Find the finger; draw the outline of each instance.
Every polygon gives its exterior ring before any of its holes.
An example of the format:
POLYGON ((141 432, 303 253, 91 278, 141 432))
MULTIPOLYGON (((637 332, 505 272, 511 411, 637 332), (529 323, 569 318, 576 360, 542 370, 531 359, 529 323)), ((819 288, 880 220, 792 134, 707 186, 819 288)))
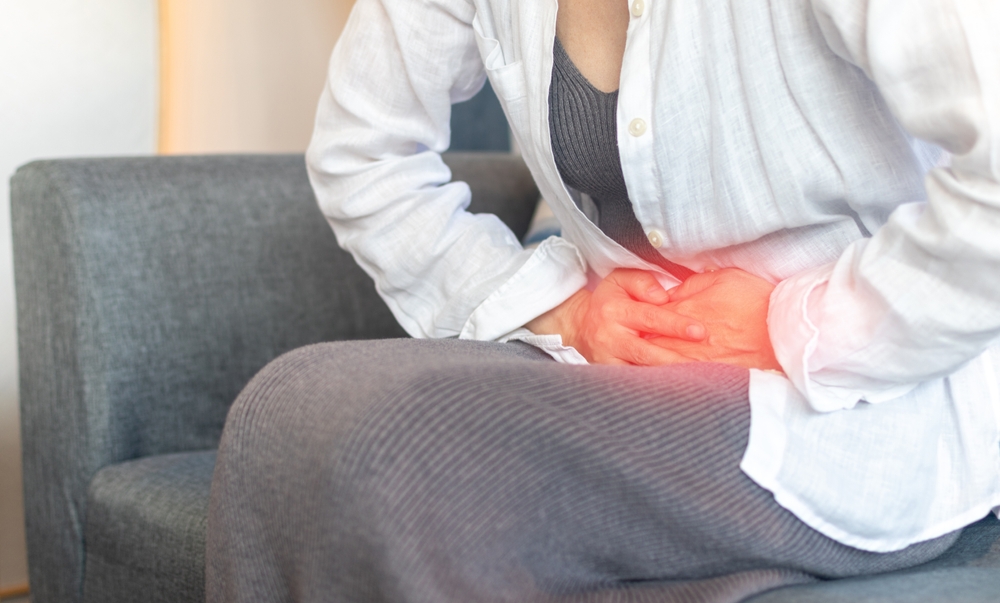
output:
POLYGON ((615 318, 617 323, 627 328, 643 333, 647 333, 693 341, 702 341, 706 336, 706 330, 704 325, 698 321, 663 307, 641 302, 629 301, 618 305, 616 309, 618 314, 615 318))
POLYGON ((643 366, 657 366, 692 362, 693 360, 674 351, 660 347, 638 337, 631 337, 622 340, 620 345, 616 351, 616 355, 619 359, 634 365, 643 366))
POLYGON ((711 272, 697 273, 688 277, 684 282, 668 291, 669 301, 674 302, 682 301, 700 293, 704 291, 717 282, 719 273, 716 270, 711 272))
POLYGON ((658 305, 665 303, 670 299, 666 291, 652 273, 640 270, 618 269, 608 276, 635 300, 658 305))
POLYGON ((598 361, 598 364, 603 364, 617 366, 632 366, 632 364, 623 360, 613 357, 608 357, 608 358, 598 361))

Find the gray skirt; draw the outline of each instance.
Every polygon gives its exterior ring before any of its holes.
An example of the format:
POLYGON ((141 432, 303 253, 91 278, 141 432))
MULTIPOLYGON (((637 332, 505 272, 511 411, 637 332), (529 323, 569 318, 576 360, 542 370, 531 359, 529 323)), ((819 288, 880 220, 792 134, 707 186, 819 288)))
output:
POLYGON ((940 555, 958 537, 958 532, 889 554, 868 553, 833 541, 805 525, 739 470, 750 424, 747 371, 719 364, 692 364, 657 368, 561 365, 530 346, 446 340, 389 340, 322 344, 296 350, 270 363, 248 384, 231 409, 220 446, 209 510, 207 584, 208 602, 484 602, 737 601, 771 588, 824 578, 877 573, 919 564, 940 555))

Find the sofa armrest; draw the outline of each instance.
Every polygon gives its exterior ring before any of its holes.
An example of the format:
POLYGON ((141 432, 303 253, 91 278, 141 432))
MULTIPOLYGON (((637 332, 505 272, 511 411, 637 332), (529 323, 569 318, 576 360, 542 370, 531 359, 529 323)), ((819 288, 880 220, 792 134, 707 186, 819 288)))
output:
MULTIPOLYGON (((365 275, 340 247, 316 206, 300 155, 124 158, 41 161, 22 167, 11 181, 18 322, 27 535, 34 602, 63 603, 78 600, 83 576, 85 503, 88 484, 100 467, 138 457, 216 447, 230 402, 258 369, 285 351, 319 341, 405 336, 365 275)), ((511 212, 507 219, 527 223, 534 194, 524 164, 506 155, 477 154, 451 157, 456 176, 473 175, 482 211, 511 212)))

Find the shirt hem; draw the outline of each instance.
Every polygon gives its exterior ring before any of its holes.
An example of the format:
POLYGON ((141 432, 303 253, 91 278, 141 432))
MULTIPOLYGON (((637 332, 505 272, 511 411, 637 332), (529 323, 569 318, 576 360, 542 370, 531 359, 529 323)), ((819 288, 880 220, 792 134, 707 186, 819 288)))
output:
POLYGON ((910 536, 887 539, 859 536, 823 518, 812 510, 810 506, 793 494, 783 489, 778 481, 763 468, 751 459, 744 459, 740 466, 741 470, 756 483, 763 488, 771 492, 776 502, 808 526, 829 538, 846 545, 862 550, 878 553, 888 553, 901 550, 913 544, 933 539, 963 528, 986 516, 1000 507, 1000 493, 995 494, 988 502, 976 505, 965 511, 942 521, 930 525, 910 536))
POLYGON ((965 527, 992 512, 1000 518, 1000 492, 944 520, 933 523, 912 534, 885 538, 876 538, 859 535, 825 518, 778 480, 777 473, 786 450, 786 442, 783 429, 768 429, 776 425, 782 425, 787 402, 791 396, 775 390, 795 387, 783 377, 773 376, 763 371, 751 370, 750 392, 751 422, 747 447, 740 464, 740 470, 758 485, 771 493, 777 503, 809 527, 838 542, 862 550, 879 553, 895 552, 915 543, 932 539, 965 527), (781 400, 779 405, 765 403, 764 400, 781 400))

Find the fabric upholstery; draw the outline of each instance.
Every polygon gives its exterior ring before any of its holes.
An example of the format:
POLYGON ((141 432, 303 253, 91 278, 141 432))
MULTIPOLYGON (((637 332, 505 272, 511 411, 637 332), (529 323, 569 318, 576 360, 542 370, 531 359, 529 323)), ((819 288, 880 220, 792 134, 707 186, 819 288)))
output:
POLYGON ((147 603, 201 603, 204 599, 205 536, 210 487, 216 454, 215 450, 155 456, 109 466, 99 471, 91 483, 87 500, 85 601, 97 603, 143 601, 147 603))
POLYGON ((467 101, 452 105, 451 118, 451 137, 449 147, 451 151, 496 151, 509 152, 511 147, 509 127, 501 105, 487 79, 481 91, 467 101))
MULTIPOLYGON (((124 593, 140 584, 144 599, 156 600, 160 586, 175 601, 201 601, 201 547, 213 452, 173 453, 214 448, 228 407, 248 378, 281 352, 316 341, 400 335, 399 329, 366 277, 336 244, 314 203, 299 156, 223 156, 44 161, 22 167, 11 182, 19 340, 26 518, 34 603, 72 603, 81 599, 113 601, 100 592, 124 593), (84 589, 85 532, 88 574, 84 589)), ((970 527, 945 555, 927 565, 891 575, 799 586, 765 593, 753 601, 762 603, 846 601, 995 601, 1000 590, 1000 522, 990 518, 970 527)), ((520 237, 527 225, 538 193, 521 161, 507 156, 469 154, 446 157, 455 177, 471 182, 474 212, 497 212, 520 237)))
POLYGON ((1000 600, 1000 522, 992 514, 964 529, 959 539, 941 556, 925 564, 884 575, 844 579, 783 588, 753 597, 746 603, 855 603, 859 602, 884 603, 992 603, 1000 600))
MULTIPOLYGON (((29 565, 35 603, 70 603, 80 599, 83 577, 87 486, 97 470, 110 464, 146 456, 216 447, 228 407, 245 382, 269 360, 290 349, 320 341, 404 335, 366 276, 337 244, 315 203, 301 156, 218 156, 64 160, 35 162, 20 169, 12 180, 12 210, 18 315, 22 428, 29 565)), ((522 235, 538 195, 522 161, 509 155, 467 154, 448 158, 457 178, 470 178, 478 212, 496 209, 522 235)))
POLYGON ((1000 599, 1000 584, 996 572, 981 568, 957 568, 949 570, 930 571, 912 575, 896 575, 849 579, 832 582, 783 588, 750 599, 748 603, 973 603, 993 603, 1000 599))
MULTIPOLYGON (((194 603, 204 601, 204 564, 205 522, 215 455, 213 450, 135 460, 101 469, 94 478, 88 497, 86 602, 139 601, 138 593, 149 602, 194 603)), ((871 601, 928 603, 942 601, 985 603, 995 601, 1000 590, 1000 522, 990 516, 966 529, 960 538, 944 555, 927 564, 887 575, 816 583, 803 587, 790 587, 771 591, 750 600, 754 603, 847 603, 871 601)))

